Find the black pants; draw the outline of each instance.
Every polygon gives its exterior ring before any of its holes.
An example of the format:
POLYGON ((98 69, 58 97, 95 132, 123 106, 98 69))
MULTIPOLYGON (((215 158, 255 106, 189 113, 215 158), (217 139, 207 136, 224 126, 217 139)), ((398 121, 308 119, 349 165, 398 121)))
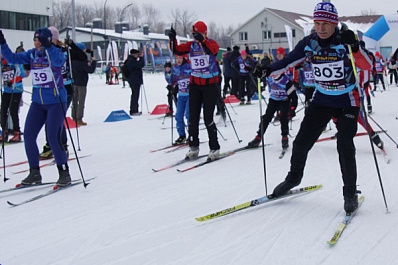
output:
POLYGON ((231 90, 232 77, 228 76, 225 76, 224 74, 224 80, 223 95, 221 96, 225 97, 227 93, 228 89, 230 92, 231 90))
POLYGON ((308 153, 332 117, 336 117, 337 121, 336 125, 338 130, 337 137, 337 148, 344 187, 345 196, 350 196, 354 195, 356 188, 357 174, 355 153, 356 151, 353 139, 357 131, 357 123, 359 107, 331 108, 324 107, 310 103, 301 125, 298 133, 293 143, 290 171, 286 179, 288 182, 300 182, 303 176, 304 169, 308 153))
POLYGON ((216 150, 220 149, 217 136, 217 129, 213 119, 214 112, 216 103, 219 96, 218 84, 212 84, 204 86, 200 86, 189 84, 189 109, 190 113, 189 118, 189 146, 199 146, 199 123, 201 110, 203 105, 203 110, 204 122, 207 129, 209 141, 209 146, 211 150, 216 150))
POLYGON ((246 76, 240 76, 239 79, 239 98, 240 100, 244 100, 244 97, 247 96, 247 101, 251 100, 252 94, 252 81, 250 76, 248 75, 246 76))
POLYGON ((394 78, 395 84, 398 84, 398 74, 397 69, 389 69, 390 79, 390 84, 394 83, 393 82, 393 76, 394 78))
POLYGON ((239 76, 237 75, 238 76, 233 76, 232 79, 232 86, 230 94, 233 95, 235 95, 238 99, 239 97, 239 76))
POLYGON ((7 130, 7 126, 8 116, 10 113, 13 124, 13 130, 16 131, 20 131, 19 117, 18 114, 19 106, 22 95, 22 93, 4 93, 4 91, 2 95, 1 110, 1 124, 2 130, 6 132, 7 130))
POLYGON ((130 87, 132 91, 130 102, 130 114, 140 112, 138 111, 139 107, 139 103, 138 103, 140 91, 141 84, 133 84, 129 83, 130 87))
POLYGON ((289 134, 288 121, 288 115, 290 103, 289 100, 279 101, 274 100, 270 98, 268 104, 265 114, 262 117, 262 123, 260 123, 258 133, 257 131, 258 136, 261 136, 261 132, 264 134, 276 111, 280 111, 280 115, 281 133, 282 136, 286 136, 289 134))

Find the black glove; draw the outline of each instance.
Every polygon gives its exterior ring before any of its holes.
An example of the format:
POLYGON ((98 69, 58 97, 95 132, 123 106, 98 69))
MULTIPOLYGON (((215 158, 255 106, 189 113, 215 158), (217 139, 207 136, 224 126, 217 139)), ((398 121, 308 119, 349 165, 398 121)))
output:
POLYGON ((347 30, 349 29, 342 31, 340 35, 340 39, 342 44, 350 45, 353 52, 357 52, 359 49, 359 43, 354 32, 351 30, 347 30))
POLYGON ((64 39, 64 43, 69 46, 73 41, 71 41, 73 40, 68 37, 64 39))
POLYGON ((6 42, 6 41, 3 34, 1 30, 0 31, 0 45, 7 43, 6 42))
POLYGON ((169 92, 172 92, 173 90, 172 86, 171 85, 167 85, 166 87, 169 92))
POLYGON ((244 70, 249 72, 253 69, 249 66, 246 66, 245 65, 244 70))
POLYGON ((47 28, 41 28, 40 30, 40 34, 38 38, 41 44, 46 48, 50 48, 52 43, 52 35, 51 31, 47 28))
POLYGON ((86 53, 90 53, 90 56, 93 57, 94 57, 94 52, 90 49, 87 48, 86 51, 86 53))
POLYGON ((193 35, 194 39, 201 43, 204 41, 204 36, 201 34, 197 32, 193 32, 193 35))
POLYGON ((268 66, 261 65, 259 62, 254 68, 253 72, 253 76, 260 78, 267 77, 270 75, 271 71, 270 67, 268 66))
POLYGON ((177 35, 175 30, 172 26, 171 28, 168 35, 170 40, 172 40, 176 39, 176 35, 177 35))
POLYGON ((4 81, 4 86, 7 87, 12 87, 12 83, 9 81, 4 81))

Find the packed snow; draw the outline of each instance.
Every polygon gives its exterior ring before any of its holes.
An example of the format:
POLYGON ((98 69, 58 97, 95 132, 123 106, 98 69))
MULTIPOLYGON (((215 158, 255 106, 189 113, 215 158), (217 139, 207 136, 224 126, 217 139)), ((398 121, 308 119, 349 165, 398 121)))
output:
MULTIPOLYGON (((388 86, 385 92, 377 91, 372 99, 374 113, 370 116, 389 134, 380 134, 391 162, 387 165, 380 150, 376 148, 377 168, 368 136, 356 137, 358 176, 359 189, 366 198, 360 209, 335 246, 329 247, 326 242, 332 237, 344 216, 341 178, 335 140, 316 143, 309 155, 301 187, 322 183, 323 188, 308 194, 284 199, 245 210, 206 222, 197 222, 195 218, 264 196, 283 180, 288 172, 291 149, 280 160, 281 144, 280 126, 270 125, 265 135, 264 157, 262 148, 239 152, 225 159, 182 173, 176 171, 193 165, 203 160, 185 163, 179 166, 156 173, 151 170, 164 167, 184 158, 187 147, 173 152, 149 152, 169 145, 178 137, 175 129, 171 131, 171 119, 148 114, 158 105, 167 103, 166 83, 162 73, 146 73, 140 104, 143 115, 119 122, 103 122, 112 111, 123 110, 129 113, 130 88, 120 85, 105 85, 105 76, 90 75, 84 120, 89 125, 70 130, 78 156, 91 155, 80 159, 81 174, 76 160, 69 162, 71 175, 75 179, 95 177, 85 189, 82 183, 25 205, 10 207, 6 201, 19 202, 49 190, 50 186, 0 193, 0 210, 2 214, 2 228, 0 242, 0 265, 85 265, 90 264, 123 265, 137 264, 141 265, 250 264, 398 264, 398 213, 397 179, 398 161, 397 147, 398 135, 398 108, 396 104, 398 89, 395 85, 388 86), (388 207, 388 213, 383 199, 377 167, 380 173, 388 207)), ((260 115, 259 100, 254 100, 252 105, 239 106, 236 102, 227 106, 236 134, 229 118, 226 127, 217 115, 221 152, 244 146, 256 135, 260 115)), ((26 160, 23 144, 5 145, 5 164, 26 160)), ((0 185, 2 190, 12 187, 28 175, 12 173, 29 167, 25 165, 6 168, 5 173, 10 180, 0 185)), ((43 181, 57 181, 58 175, 56 166, 48 166, 41 169, 43 181)), ((305 111, 299 111, 290 126, 290 147, 305 111)), ((26 92, 23 96, 25 103, 20 112, 21 124, 23 129, 31 94, 26 92)), ((320 137, 332 136, 337 131, 331 122, 330 129, 320 137)), ((200 154, 207 154, 209 150, 207 142, 200 145, 200 154)), ((206 130, 200 130, 200 141, 208 141, 206 130)), ((38 138, 39 149, 44 145, 44 132, 38 138)), ((69 141, 70 157, 75 156, 71 141, 69 141)), ((375 123, 370 122, 375 130, 381 130, 375 123)), ((357 132, 364 132, 360 126, 357 132)), ((263 101, 262 112, 266 108, 263 101)))

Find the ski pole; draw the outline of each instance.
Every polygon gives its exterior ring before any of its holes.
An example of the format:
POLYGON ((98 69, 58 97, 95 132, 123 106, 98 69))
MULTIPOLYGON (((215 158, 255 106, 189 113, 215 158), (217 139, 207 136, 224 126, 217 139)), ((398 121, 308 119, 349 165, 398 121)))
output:
POLYGON ((83 184, 85 188, 90 184, 88 183, 86 183, 84 178, 82 169, 80 163, 80 162, 75 146, 70 130, 70 129, 66 116, 66 112, 62 103, 62 101, 60 95, 59 90, 54 73, 52 69, 52 65, 50 57, 48 53, 47 49, 45 49, 45 52, 48 59, 49 64, 49 68, 50 68, 54 84, 56 92, 57 96, 58 95, 60 106, 62 110, 64 121, 66 124, 68 132, 75 155, 78 166, 81 176, 83 184))
MULTIPOLYGON (((365 118, 366 126, 365 128, 367 128, 368 120, 367 118, 368 116, 365 110, 364 103, 364 94, 363 90, 360 89, 359 84, 359 79, 358 75, 354 61, 354 58, 352 52, 351 45, 347 45, 354 74, 357 88, 358 88, 360 96, 360 108, 363 112, 365 118)), ((387 213, 389 212, 383 185, 380 171, 377 159, 375 152, 374 146, 372 142, 372 137, 370 131, 371 130, 367 130, 371 147, 375 164, 376 169, 378 176, 379 182, 387 213)))
POLYGON ((265 188, 265 192, 266 196, 268 195, 267 182, 266 164, 265 149, 264 136, 263 138, 264 132, 263 125, 262 112, 263 114, 262 105, 261 99, 262 97, 260 80, 259 78, 257 84, 258 89, 259 103, 260 121, 260 130, 262 146, 262 150, 263 166, 264 180, 265 188))
POLYGON ((371 116, 367 116, 384 132, 382 133, 385 133, 390 140, 395 144, 396 144, 397 149, 398 147, 398 145, 396 141, 394 141, 394 140, 387 132, 387 131, 382 128, 371 116))

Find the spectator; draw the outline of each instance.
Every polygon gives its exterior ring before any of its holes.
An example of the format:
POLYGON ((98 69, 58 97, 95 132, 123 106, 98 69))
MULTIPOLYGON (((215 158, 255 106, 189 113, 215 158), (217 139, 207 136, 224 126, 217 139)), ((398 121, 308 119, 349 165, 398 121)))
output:
POLYGON ((135 49, 131 49, 128 57, 126 61, 126 66, 130 74, 128 78, 128 82, 132 91, 130 102, 130 115, 135 116, 141 115, 143 113, 139 111, 139 103, 138 103, 140 92, 141 85, 143 84, 143 73, 142 69, 145 65, 142 52, 135 49))

